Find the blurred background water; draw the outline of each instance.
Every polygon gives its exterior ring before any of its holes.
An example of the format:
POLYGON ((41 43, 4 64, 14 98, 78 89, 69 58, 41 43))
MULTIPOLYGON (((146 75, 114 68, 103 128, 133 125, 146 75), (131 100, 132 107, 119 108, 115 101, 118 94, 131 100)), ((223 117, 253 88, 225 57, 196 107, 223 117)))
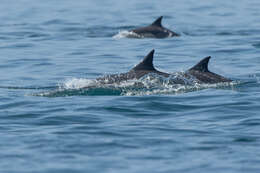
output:
POLYGON ((227 172, 231 173, 248 172, 260 172, 260 134, 259 102, 260 98, 259 84, 260 70, 259 66, 260 60, 260 0, 222 1, 198 1, 194 0, 174 1, 170 0, 160 1, 137 0, 127 1, 110 0, 104 1, 79 0, 75 1, 63 0, 49 0, 45 1, 35 0, 1 0, 0 13, 0 172, 6 173, 79 172, 170 172, 206 172, 227 172), (159 69, 168 72, 185 71, 206 56, 212 56, 209 67, 211 71, 239 81, 237 85, 226 87, 206 87, 197 89, 165 92, 160 88, 152 92, 143 92, 127 95, 115 90, 95 90, 91 93, 80 90, 82 86, 88 85, 90 80, 106 74, 126 72, 141 60, 151 49, 155 49, 154 65, 159 69), (182 35, 177 38, 155 39, 134 39, 114 37, 121 32, 149 24, 162 14, 164 17, 162 25, 182 35), (44 93, 54 93, 51 97, 44 97, 44 93), (64 89, 59 93, 60 88, 64 89))

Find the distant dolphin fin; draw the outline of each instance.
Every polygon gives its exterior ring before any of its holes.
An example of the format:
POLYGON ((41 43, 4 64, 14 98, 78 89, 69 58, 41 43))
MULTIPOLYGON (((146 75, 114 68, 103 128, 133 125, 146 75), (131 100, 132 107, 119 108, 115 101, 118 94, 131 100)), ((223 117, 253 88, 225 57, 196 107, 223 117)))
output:
POLYGON ((163 16, 161 16, 155 20, 151 25, 154 26, 162 27, 161 23, 163 16))
POLYGON ((207 56, 209 57, 206 57, 203 59, 197 64, 188 70, 194 70, 204 72, 209 72, 208 68, 208 64, 211 57, 212 56, 207 56))
POLYGON ((132 69, 133 70, 153 70, 151 71, 155 70, 154 66, 153 65, 153 61, 154 49, 147 55, 146 55, 142 61, 143 62, 141 62, 132 69))

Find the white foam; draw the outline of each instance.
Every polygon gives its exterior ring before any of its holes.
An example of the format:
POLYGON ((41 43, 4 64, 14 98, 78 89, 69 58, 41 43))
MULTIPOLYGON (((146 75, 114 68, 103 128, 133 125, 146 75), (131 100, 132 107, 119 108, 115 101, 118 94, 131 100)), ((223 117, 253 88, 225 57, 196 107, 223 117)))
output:
POLYGON ((92 86, 96 86, 96 82, 95 80, 80 78, 71 78, 73 79, 68 79, 63 83, 59 85, 59 88, 62 89, 78 89, 92 86))
POLYGON ((161 76, 155 75, 147 75, 141 79, 140 78, 139 82, 143 88, 137 89, 139 87, 135 86, 132 86, 133 89, 127 88, 124 91, 124 95, 128 96, 139 95, 137 96, 144 95, 149 95, 168 94, 176 94, 183 93, 191 91, 196 91, 209 88, 221 88, 230 87, 233 91, 235 88, 233 87, 239 83, 237 82, 229 82, 213 84, 199 84, 197 80, 195 80, 192 78, 183 78, 185 77, 180 75, 182 74, 177 74, 175 75, 168 77, 170 78, 165 78, 161 76), (175 78, 178 78, 178 80, 184 80, 182 81, 186 84, 177 84, 173 82, 177 79, 175 78))
POLYGON ((143 38, 141 36, 131 31, 123 30, 124 31, 119 31, 119 33, 113 36, 114 39, 129 38, 143 38))

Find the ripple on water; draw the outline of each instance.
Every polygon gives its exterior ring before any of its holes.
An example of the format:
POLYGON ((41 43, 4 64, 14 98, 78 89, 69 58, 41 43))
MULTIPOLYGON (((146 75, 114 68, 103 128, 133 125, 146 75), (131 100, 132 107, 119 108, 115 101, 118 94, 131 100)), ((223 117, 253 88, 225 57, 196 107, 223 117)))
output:
POLYGON ((260 42, 258 42, 253 44, 252 45, 256 48, 260 48, 260 42))

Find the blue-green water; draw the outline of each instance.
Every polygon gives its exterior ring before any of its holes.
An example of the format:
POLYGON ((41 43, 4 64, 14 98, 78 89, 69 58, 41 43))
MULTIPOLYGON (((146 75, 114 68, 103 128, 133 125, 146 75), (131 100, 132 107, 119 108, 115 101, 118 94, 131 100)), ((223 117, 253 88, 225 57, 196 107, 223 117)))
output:
POLYGON ((37 0, 1 0, 0 11, 0 160, 0 172, 4 173, 101 172, 139 173, 154 172, 170 173, 175 172, 195 173, 222 172, 231 173, 260 172, 260 110, 259 106, 260 96, 260 67, 260 4, 258 0, 244 1, 198 1, 194 0, 174 1, 144 1, 95 0, 62 1, 54 0, 43 1, 37 0), (230 85, 204 85, 182 86, 171 85, 161 78, 148 78, 120 85, 113 85, 108 87, 96 86, 92 79, 107 74, 126 72, 141 60, 151 49, 155 49, 154 65, 159 69, 168 72, 185 71, 205 56, 212 56, 209 67, 212 71, 236 81, 230 85), (131 39, 121 36, 125 31, 136 27, 148 25, 160 15, 164 16, 163 25, 182 35, 177 38, 155 39, 131 39), (141 82, 143 87, 136 86, 136 82, 141 82), (87 85, 91 89, 83 89, 87 85))

